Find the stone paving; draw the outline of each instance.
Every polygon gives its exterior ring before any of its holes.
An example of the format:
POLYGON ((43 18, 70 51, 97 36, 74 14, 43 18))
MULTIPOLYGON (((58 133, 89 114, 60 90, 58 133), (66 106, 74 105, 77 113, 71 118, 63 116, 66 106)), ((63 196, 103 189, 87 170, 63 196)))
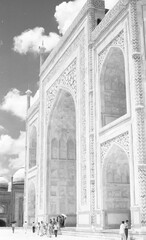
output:
POLYGON ((45 235, 41 237, 36 234, 37 233, 32 233, 32 232, 29 228, 26 234, 22 228, 17 228, 16 227, 15 232, 13 235, 11 228, 0 228, 0 240, 36 240, 40 239, 45 240, 49 239, 68 240, 93 240, 93 239, 95 240, 95 238, 88 237, 72 236, 62 235, 58 235, 57 238, 53 235, 52 238, 50 238, 45 235))

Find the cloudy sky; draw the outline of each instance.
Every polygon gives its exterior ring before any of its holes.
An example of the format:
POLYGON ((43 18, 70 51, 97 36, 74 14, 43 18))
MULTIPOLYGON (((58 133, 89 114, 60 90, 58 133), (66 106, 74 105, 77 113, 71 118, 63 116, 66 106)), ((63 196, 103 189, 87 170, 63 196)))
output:
MULTIPOLYGON (((25 144, 25 127, 26 105, 26 98, 25 93, 28 88, 32 91, 32 95, 34 96, 38 88, 39 74, 39 54, 38 56, 39 46, 43 43, 44 44, 47 52, 50 52, 57 44, 64 33, 86 1, 87 0, 73 0, 71 1, 53 0, 2 0, 0 2, 0 176, 4 176, 9 180, 15 171, 24 165, 25 154, 24 150, 25 144)), ((118 0, 105 0, 106 8, 112 8, 117 1, 118 0)))

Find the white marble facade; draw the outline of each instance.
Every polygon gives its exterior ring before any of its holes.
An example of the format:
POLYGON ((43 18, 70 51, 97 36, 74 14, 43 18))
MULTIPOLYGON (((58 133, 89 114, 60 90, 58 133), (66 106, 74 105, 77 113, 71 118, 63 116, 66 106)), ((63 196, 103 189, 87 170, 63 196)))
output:
POLYGON ((95 226, 100 229, 117 228, 122 220, 129 219, 133 229, 139 229, 145 231, 146 221, 146 158, 145 153, 146 145, 146 118, 145 103, 146 90, 145 86, 146 78, 146 5, 145 0, 120 0, 109 12, 105 14, 104 0, 87 0, 86 4, 60 41, 58 45, 51 53, 40 68, 40 93, 39 98, 33 106, 28 109, 27 124, 26 176, 25 185, 25 210, 24 217, 29 223, 42 220, 47 221, 51 217, 63 213, 67 215, 67 222, 68 226, 88 227, 95 226))

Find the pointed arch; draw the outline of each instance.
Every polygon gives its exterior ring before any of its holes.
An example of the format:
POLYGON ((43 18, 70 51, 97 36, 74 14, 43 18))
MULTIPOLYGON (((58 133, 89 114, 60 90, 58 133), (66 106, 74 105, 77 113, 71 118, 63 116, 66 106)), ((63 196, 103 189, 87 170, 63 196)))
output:
POLYGON ((67 142, 67 157, 70 161, 70 159, 75 159, 76 152, 75 147, 75 143, 73 139, 71 138, 69 138, 67 142))
POLYGON ((100 81, 100 85, 101 107, 101 126, 103 127, 108 124, 114 121, 127 113, 126 94, 126 89, 125 68, 125 63, 123 51, 118 47, 111 47, 107 55, 102 67, 100 81))
POLYGON ((67 214, 68 218, 67 222, 71 226, 76 226, 76 158, 75 154, 73 155, 70 148, 72 146, 75 150, 75 142, 71 141, 76 139, 76 118, 75 103, 71 93, 64 89, 60 89, 54 100, 54 104, 52 107, 51 116, 48 128, 47 145, 47 181, 48 183, 47 188, 48 218, 62 212, 63 213, 67 214), (55 154, 59 157, 52 158, 55 154), (54 154, 52 155, 53 148, 54 150, 54 154))
POLYGON ((57 138, 53 138, 51 141, 51 155, 52 159, 58 159, 59 155, 58 157, 58 146, 59 142, 58 142, 57 138))
POLYGON ((36 195, 35 185, 32 180, 29 184, 28 189, 28 223, 31 224, 33 223, 31 222, 35 222, 35 213, 36 205, 35 207, 36 195))
POLYGON ((110 228, 118 228, 120 223, 123 219, 130 219, 130 180, 129 160, 127 155, 125 151, 117 144, 113 144, 107 153, 105 157, 104 165, 102 170, 103 186, 103 207, 105 212, 106 220, 105 218, 106 226, 106 227, 110 228))

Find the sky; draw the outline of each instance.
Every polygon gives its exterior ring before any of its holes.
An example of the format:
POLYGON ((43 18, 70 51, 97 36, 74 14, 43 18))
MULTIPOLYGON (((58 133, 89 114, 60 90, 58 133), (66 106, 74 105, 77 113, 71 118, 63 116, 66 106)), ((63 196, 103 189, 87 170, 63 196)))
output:
MULTIPOLYGON (((71 0, 73 1, 54 0, 0 0, 0 176, 4 177, 10 180, 11 176, 20 168, 24 166, 25 158, 25 130, 26 108, 26 95, 25 93, 29 88, 32 92, 32 97, 31 102, 35 101, 35 92, 38 96, 39 68, 39 48, 43 43, 48 53, 55 47, 83 5, 85 4, 86 0, 71 0)), ((106 8, 111 9, 118 0, 105 0, 105 4, 106 8)))

